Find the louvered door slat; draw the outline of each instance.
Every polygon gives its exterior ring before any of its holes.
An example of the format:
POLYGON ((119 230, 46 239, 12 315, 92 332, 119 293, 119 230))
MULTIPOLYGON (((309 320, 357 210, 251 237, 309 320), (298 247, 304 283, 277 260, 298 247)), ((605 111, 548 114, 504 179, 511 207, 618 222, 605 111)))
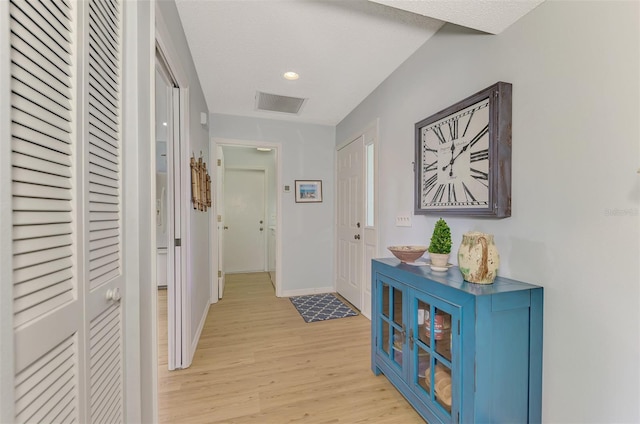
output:
POLYGON ((24 416, 26 422, 30 422, 39 423, 46 422, 45 420, 50 413, 55 410, 60 401, 64 399, 67 394, 75 388, 74 383, 69 375, 66 380, 58 379, 50 386, 52 390, 51 397, 38 399, 38 402, 35 402, 23 411, 20 415, 24 416))
POLYGON ((119 251, 117 244, 115 245, 107 246, 103 248, 97 249, 90 251, 89 255, 91 260, 98 259, 106 256, 112 254, 116 253, 116 255, 119 251))
MULTIPOLYGON (((66 14, 66 10, 69 6, 62 8, 55 7, 53 0, 24 0, 29 4, 33 11, 39 15, 42 19, 42 25, 51 27, 51 29, 57 33, 52 37, 60 37, 58 43, 62 46, 67 45, 71 43, 71 39, 69 35, 71 28, 65 24, 66 21, 58 19, 57 14, 61 13, 67 20, 70 17, 66 14)), ((70 50, 68 55, 71 55, 70 50)))
POLYGON ((22 268, 32 268, 38 265, 59 260, 73 256, 73 252, 71 252, 68 246, 65 246, 57 248, 14 256, 13 260, 14 272, 22 271, 22 268))
POLYGON ((70 200, 71 197, 69 191, 64 189, 54 187, 37 185, 19 182, 13 182, 12 187, 14 196, 30 196, 40 198, 47 198, 65 200, 70 200))
POLYGON ((91 173, 89 177, 90 184, 91 183, 93 183, 97 185, 100 185, 116 189, 119 189, 119 184, 118 180, 112 178, 108 178, 101 175, 95 173, 91 173))
POLYGON ((118 157, 111 152, 105 150, 93 143, 89 144, 89 152, 92 157, 95 158, 95 163, 100 165, 109 169, 118 170, 118 157))
POLYGON ((14 252, 16 255, 48 249, 61 246, 70 246, 72 243, 72 237, 69 235, 60 235, 58 236, 44 237, 35 239, 19 240, 14 242, 14 252))
MULTIPOLYGON (((119 163, 117 147, 104 140, 101 139, 93 134, 89 134, 89 138, 90 148, 94 147, 101 150, 100 155, 104 157, 104 152, 108 154, 107 158, 111 161, 115 163, 119 163)), ((95 154, 96 150, 91 148, 90 154, 95 154)))
MULTIPOLYGON (((112 63, 109 62, 110 57, 102 51, 101 46, 97 43, 93 45, 95 49, 92 53, 91 51, 89 64, 91 71, 95 73, 96 80, 103 89, 117 90, 117 86, 116 79, 117 75, 111 71, 112 63)), ((116 101, 116 97, 109 97, 116 101)))
MULTIPOLYGON (((38 360, 17 374, 15 378, 16 384, 15 390, 16 394, 16 422, 55 422, 53 418, 48 421, 43 418, 39 421, 34 416, 37 411, 48 412, 55 412, 55 407, 48 409, 41 404, 36 403, 38 399, 53 399, 60 388, 66 388, 67 394, 75 389, 76 373, 75 364, 77 360, 77 348, 75 339, 71 337, 64 340, 58 345, 53 348, 38 360), (62 387, 53 385, 45 380, 46 375, 57 370, 65 370, 58 375, 58 379, 68 385, 62 387)), ((77 417, 77 407, 72 403, 70 410, 67 406, 66 416, 77 417)), ((58 404, 64 404, 64 395, 58 400, 58 404)))
POLYGON ((15 131, 13 135, 18 138, 25 139, 63 153, 71 154, 69 145, 71 142, 69 132, 63 130, 18 109, 14 109, 12 115, 12 130, 15 131))
POLYGON ((96 129, 100 131, 95 133, 100 139, 108 141, 117 140, 118 136, 117 131, 117 124, 110 120, 115 116, 101 113, 101 111, 95 108, 90 108, 90 124, 96 129))
POLYGON ((29 141, 14 138, 12 142, 12 152, 18 153, 50 162, 70 168, 71 164, 69 156, 65 154, 57 152, 29 141))
POLYGON ((39 4, 48 12, 51 17, 51 19, 56 21, 56 23, 60 25, 62 37, 70 42, 69 34, 71 31, 71 27, 67 22, 72 18, 68 10, 71 8, 68 2, 60 0, 38 0, 39 4))
POLYGON ((95 163, 101 160, 98 158, 91 157, 89 167, 91 175, 95 175, 107 178, 112 180, 117 183, 119 179, 119 172, 100 166, 95 163))
POLYGON ((69 80, 69 74, 59 67, 49 61, 39 53, 37 49, 21 38, 17 37, 12 39, 12 49, 11 56, 12 62, 19 64, 24 68, 29 69, 35 68, 37 73, 39 68, 43 73, 44 77, 42 79, 49 81, 60 91, 71 88, 69 80))
POLYGON ((38 5, 43 5, 36 0, 23 0, 16 9, 21 10, 24 14, 27 17, 39 28, 46 33, 49 38, 53 42, 64 51, 64 57, 68 56, 72 53, 64 47, 70 44, 70 38, 66 35, 69 29, 64 27, 60 21, 55 18, 46 7, 38 7, 38 5))
POLYGON ((94 240, 95 238, 92 233, 108 229, 120 229, 119 222, 115 221, 95 221, 90 223, 90 240, 94 240))
POLYGON ((89 275, 92 287, 97 287, 108 282, 113 279, 118 277, 121 272, 117 262, 98 268, 90 272, 89 275))
POLYGON ((26 197, 14 197, 15 211, 39 211, 50 212, 54 211, 59 212, 71 211, 71 206, 69 201, 65 200, 32 198, 26 197))
POLYGON ((14 225, 33 225, 40 224, 44 225, 54 223, 62 223, 71 222, 71 214, 67 212, 42 212, 22 211, 12 213, 14 225))
POLYGON ((68 92, 67 95, 54 89, 33 73, 33 69, 25 69, 19 66, 14 67, 13 77, 18 81, 25 85, 28 85, 33 90, 47 98, 52 102, 70 111, 71 109, 71 105, 69 101, 68 92))
POLYGON ((65 132, 70 132, 71 130, 69 120, 62 117, 67 113, 63 108, 59 108, 53 111, 46 108, 43 105, 34 103, 32 99, 28 99, 16 94, 12 94, 11 101, 15 108, 24 111, 31 111, 32 116, 37 116, 39 120, 65 132))
MULTIPOLYGON (((11 14, 13 18, 11 28, 14 34, 20 34, 16 36, 38 51, 38 55, 61 70, 68 69, 70 65, 69 56, 69 51, 65 51, 63 44, 68 44, 65 40, 58 44, 55 39, 55 31, 51 30, 47 32, 47 28, 42 28, 34 25, 32 20, 18 7, 14 7, 11 14)), ((17 2, 13 4, 24 5, 27 3, 17 2)))
POLYGON ((119 241, 117 238, 113 237, 109 238, 105 238, 96 240, 90 242, 89 247, 90 251, 91 251, 104 248, 110 246, 118 245, 119 241))
POLYGON ((96 231, 92 231, 90 234, 90 241, 109 239, 113 240, 114 243, 117 243, 117 238, 119 235, 119 229, 116 225, 114 228, 104 230, 96 231))
POLYGON ((30 170, 36 170, 39 172, 45 173, 49 175, 67 178, 67 179, 71 177, 70 167, 57 164, 57 163, 21 154, 14 152, 13 159, 14 157, 14 166, 17 167, 30 170))
POLYGON ((71 270, 73 263, 72 258, 68 256, 55 259, 30 266, 17 269, 14 272, 14 279, 16 287, 14 288, 14 292, 22 296, 22 289, 16 286, 22 286, 23 282, 27 282, 39 278, 45 278, 49 275, 53 275, 64 272, 66 270, 71 270))
POLYGON ((47 237, 56 235, 71 234, 72 232, 71 225, 67 223, 61 223, 59 224, 52 224, 44 226, 40 225, 28 226, 18 226, 13 228, 13 239, 16 240, 31 239, 41 237, 47 237))
POLYGON ((61 104, 49 96, 44 92, 38 89, 38 84, 32 81, 30 86, 19 80, 16 77, 12 92, 17 96, 28 99, 32 102, 36 103, 41 107, 59 116, 67 117, 68 120, 69 109, 68 104, 61 104))
POLYGON ((100 116, 107 120, 106 123, 108 125, 115 131, 117 131, 117 127, 119 124, 117 115, 110 110, 102 103, 95 98, 91 96, 89 99, 89 111, 90 115, 95 116, 100 116))
POLYGON ((16 282, 14 289, 14 297, 17 298, 26 296, 43 288, 47 288, 54 285, 69 282, 70 285, 73 273, 70 267, 65 269, 36 278, 22 283, 16 282))
POLYGON ((115 204, 119 204, 117 196, 109 195, 98 193, 94 193, 90 192, 89 198, 91 202, 100 203, 115 204))
POLYGON ((73 288, 71 283, 67 281, 56 284, 31 293, 23 297, 16 298, 14 301, 14 312, 18 314, 23 311, 53 299, 59 298, 73 288))
MULTIPOLYGON (((92 420, 106 421, 106 417, 111 417, 114 406, 119 410, 121 409, 121 354, 114 348, 115 342, 121 338, 121 332, 120 315, 116 307, 111 307, 92 321, 90 333, 90 342, 91 372, 92 378, 90 390, 91 394, 91 413, 92 420)), ((117 421, 121 421, 121 415, 117 414, 117 421)))
MULTIPOLYGON (((98 1, 92 1, 90 4, 90 11, 89 16, 91 29, 100 35, 100 39, 104 41, 107 50, 113 51, 113 47, 118 45, 119 41, 119 37, 116 29, 113 28, 117 21, 112 20, 109 16, 116 14, 115 9, 111 9, 103 7, 105 5, 98 1)), ((117 65, 117 61, 111 66, 116 67, 117 65)))

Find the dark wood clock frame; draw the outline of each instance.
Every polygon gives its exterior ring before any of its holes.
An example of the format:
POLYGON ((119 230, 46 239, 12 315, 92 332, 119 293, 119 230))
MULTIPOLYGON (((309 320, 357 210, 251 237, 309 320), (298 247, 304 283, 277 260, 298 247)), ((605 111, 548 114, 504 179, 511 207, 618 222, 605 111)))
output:
POLYGON ((511 216, 511 155, 512 97, 512 84, 503 82, 499 82, 439 112, 420 121, 415 124, 415 199, 415 214, 425 214, 457 216, 468 216, 494 218, 503 218, 511 216), (487 98, 489 99, 489 128, 488 132, 489 140, 488 205, 484 207, 435 208, 437 207, 425 208, 421 207, 422 183, 422 149, 421 132, 422 128, 468 107, 487 98))

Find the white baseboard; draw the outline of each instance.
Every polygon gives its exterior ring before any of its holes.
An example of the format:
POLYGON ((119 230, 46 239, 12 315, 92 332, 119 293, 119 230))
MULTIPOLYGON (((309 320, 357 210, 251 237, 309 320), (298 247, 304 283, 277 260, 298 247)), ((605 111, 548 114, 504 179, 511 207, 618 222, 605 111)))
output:
POLYGON ((329 293, 334 293, 335 289, 332 285, 327 287, 311 288, 307 289, 291 290, 285 290, 281 292, 281 297, 288 297, 308 295, 312 294, 329 293))

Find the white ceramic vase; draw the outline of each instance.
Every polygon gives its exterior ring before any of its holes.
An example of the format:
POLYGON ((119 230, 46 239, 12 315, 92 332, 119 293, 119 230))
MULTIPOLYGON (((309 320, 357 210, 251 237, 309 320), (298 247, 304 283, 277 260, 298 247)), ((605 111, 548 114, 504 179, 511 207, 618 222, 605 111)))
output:
POLYGON ((499 265, 499 254, 494 242, 493 235, 479 232, 468 232, 463 235, 463 239, 458 252, 458 262, 459 268, 465 280, 469 282, 480 284, 491 284, 495 279, 499 265))
POLYGON ((429 252, 431 263, 430 265, 432 269, 437 270, 445 270, 447 269, 448 261, 450 254, 441 254, 433 253, 429 252))

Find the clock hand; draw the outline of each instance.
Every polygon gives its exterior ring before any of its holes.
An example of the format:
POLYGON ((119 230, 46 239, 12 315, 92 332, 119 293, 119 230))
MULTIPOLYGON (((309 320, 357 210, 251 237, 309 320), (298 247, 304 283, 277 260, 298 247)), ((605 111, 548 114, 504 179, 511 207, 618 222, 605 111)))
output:
MULTIPOLYGON (((454 164, 455 160, 463 153, 466 151, 471 143, 470 141, 469 143, 467 143, 457 155, 451 159, 450 163, 445 166, 444 166, 442 170, 445 171, 447 167, 454 164)), ((451 176, 451 171, 450 174, 451 176)))

